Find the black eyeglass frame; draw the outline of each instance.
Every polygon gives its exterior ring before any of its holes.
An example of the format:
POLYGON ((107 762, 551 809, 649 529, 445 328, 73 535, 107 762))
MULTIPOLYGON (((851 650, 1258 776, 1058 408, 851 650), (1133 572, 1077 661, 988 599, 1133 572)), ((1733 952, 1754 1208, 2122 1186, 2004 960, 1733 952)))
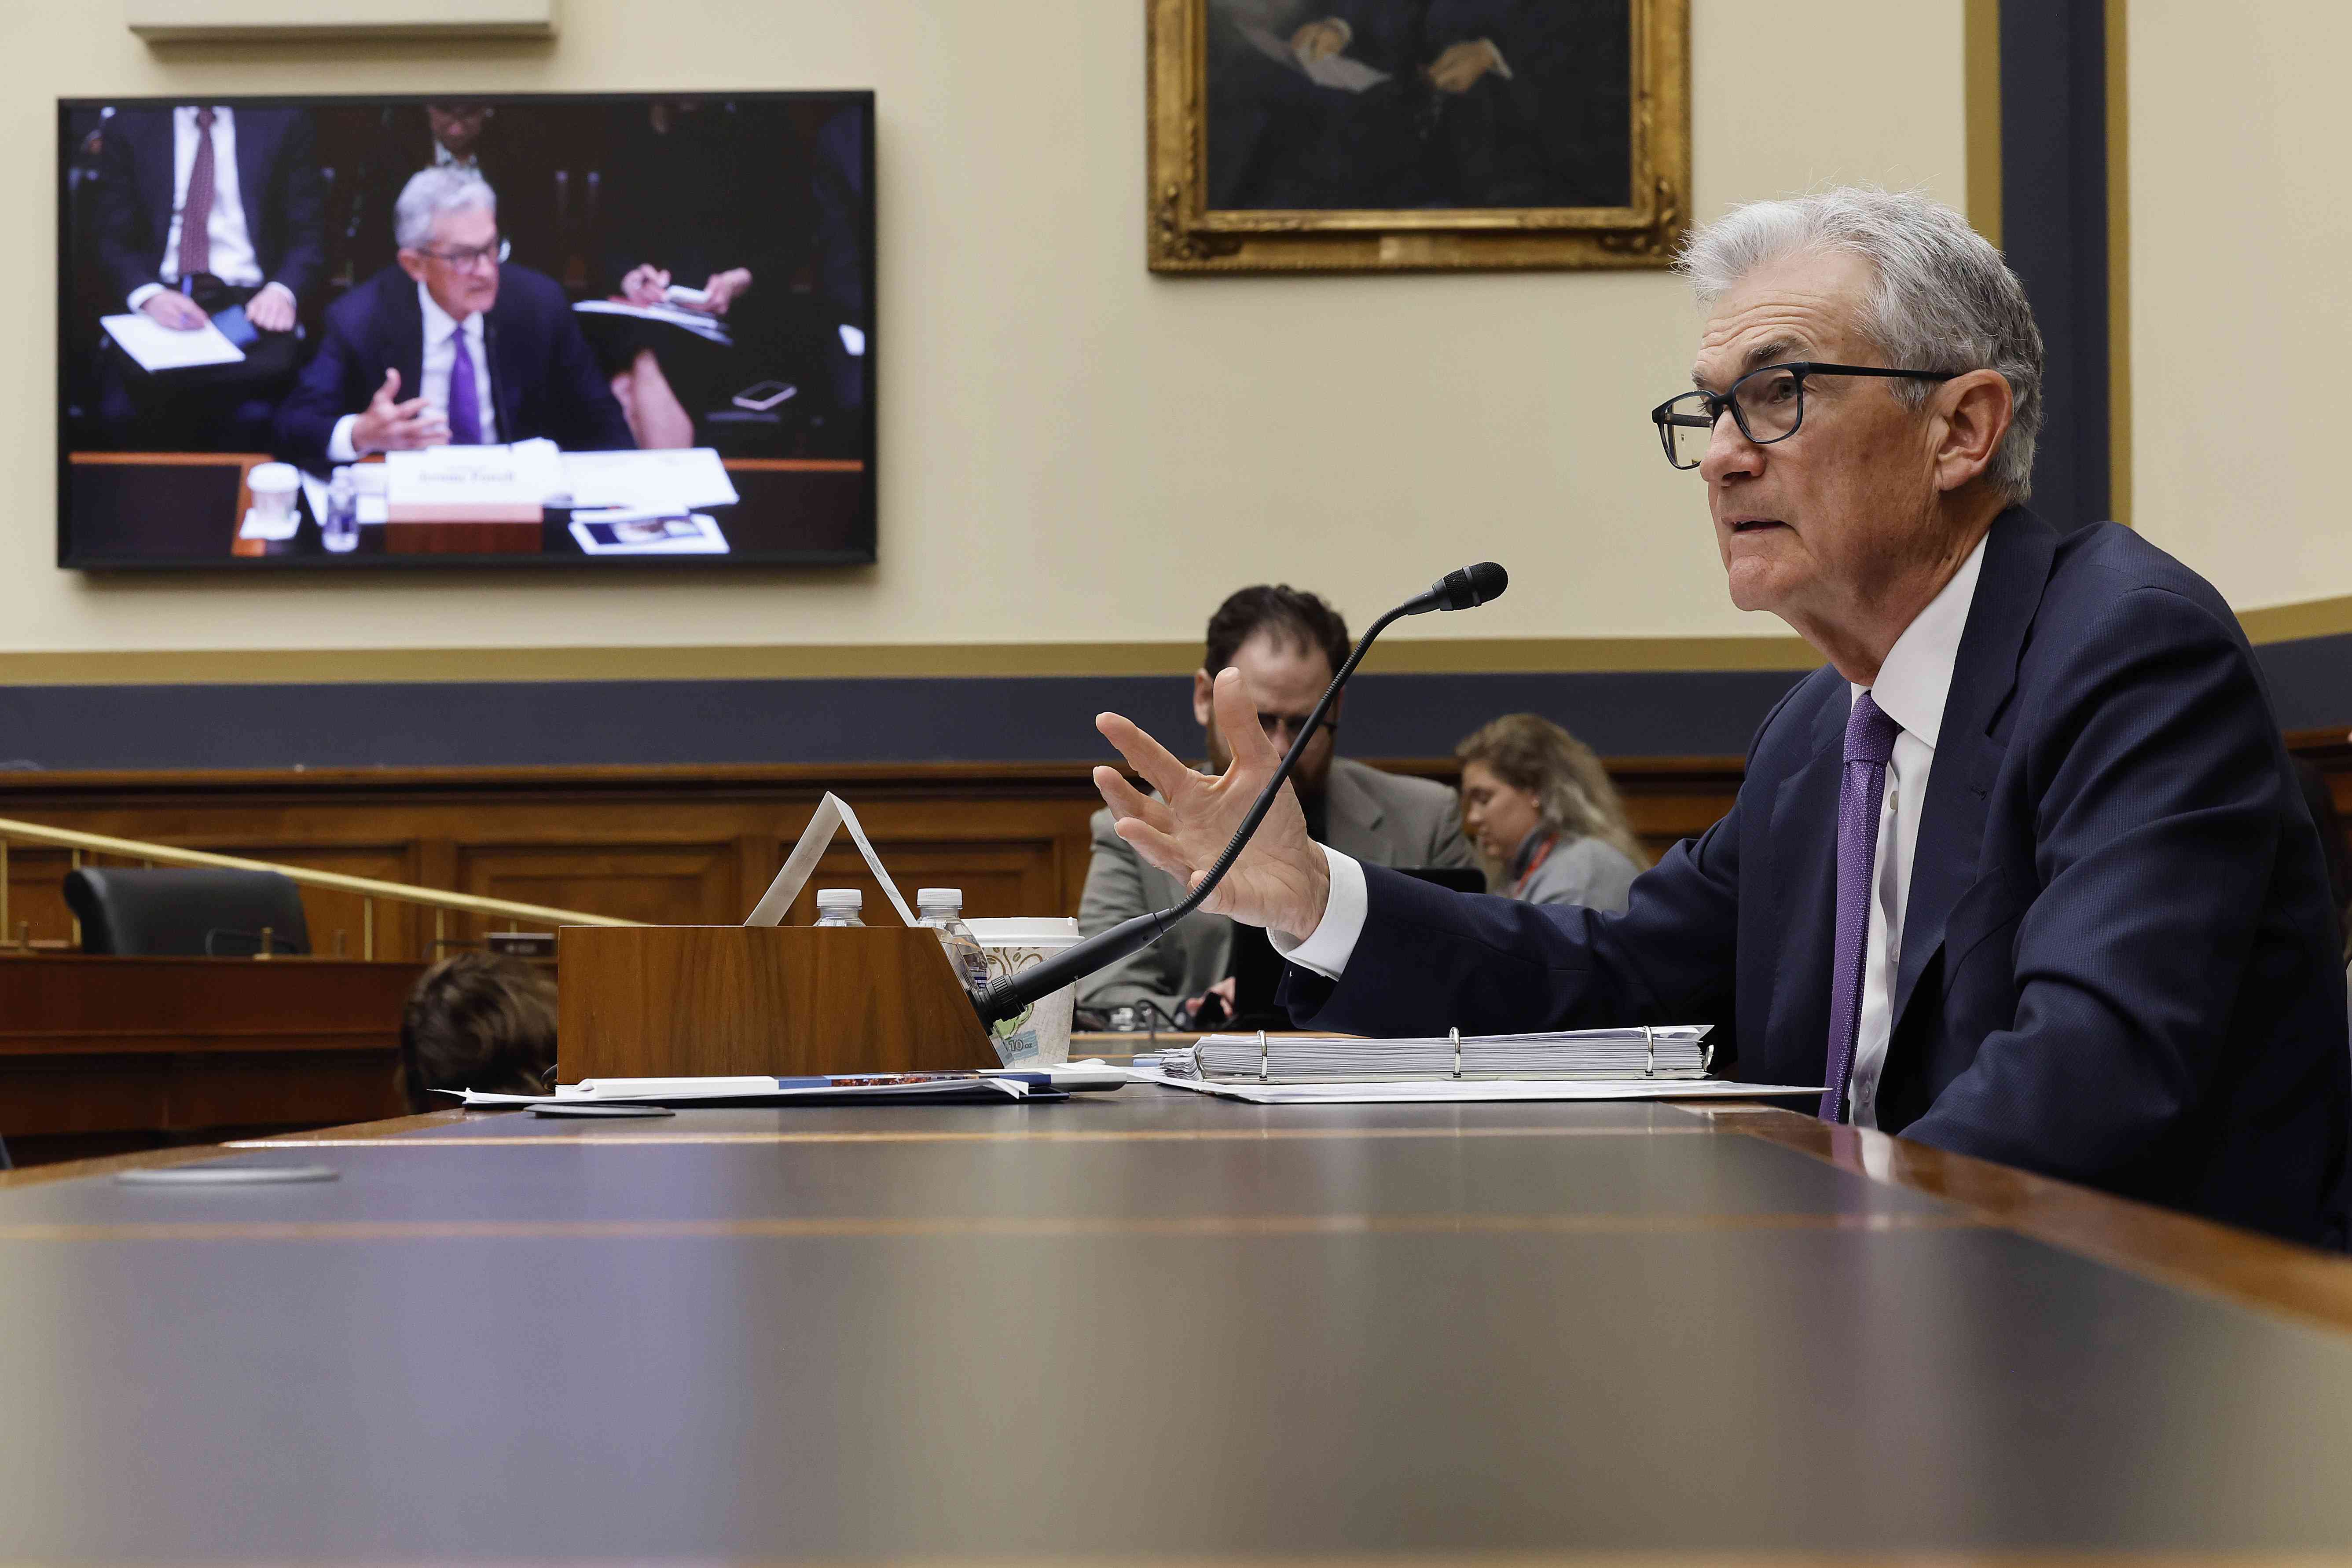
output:
POLYGON ((415 246, 416 254, 433 258, 460 270, 470 270, 486 259, 494 259, 497 264, 505 264, 511 256, 511 238, 501 235, 494 246, 484 247, 460 247, 457 253, 415 246), (457 258, 460 253, 467 258, 461 261, 457 258))
POLYGON ((1720 394, 1698 389, 1669 398, 1650 413, 1671 466, 1681 472, 1698 468, 1699 461, 1685 464, 1675 461, 1673 433, 1676 427, 1713 430, 1727 408, 1745 439, 1757 445, 1773 444, 1791 437, 1801 428, 1804 413, 1804 382, 1810 376, 1832 375, 1946 382, 1965 373, 1847 365, 1816 361, 1788 361, 1762 366, 1743 374, 1720 394), (1752 378, 1777 372, 1790 372, 1795 380, 1798 413, 1788 432, 1761 438, 1751 430, 1736 399, 1740 386, 1752 378), (1696 398, 1706 414, 1675 413, 1676 405, 1687 402, 1696 398))

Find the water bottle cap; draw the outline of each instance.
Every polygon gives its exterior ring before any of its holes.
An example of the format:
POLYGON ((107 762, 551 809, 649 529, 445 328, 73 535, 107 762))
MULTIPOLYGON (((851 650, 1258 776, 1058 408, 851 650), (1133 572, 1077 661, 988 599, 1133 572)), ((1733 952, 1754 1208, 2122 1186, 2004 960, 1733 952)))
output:
POLYGON ((953 905, 960 910, 963 897, 961 889, 931 887, 919 889, 918 894, 919 908, 940 904, 953 905))
POLYGON ((831 888, 818 890, 815 900, 818 909, 839 908, 862 909, 862 891, 856 889, 831 888))

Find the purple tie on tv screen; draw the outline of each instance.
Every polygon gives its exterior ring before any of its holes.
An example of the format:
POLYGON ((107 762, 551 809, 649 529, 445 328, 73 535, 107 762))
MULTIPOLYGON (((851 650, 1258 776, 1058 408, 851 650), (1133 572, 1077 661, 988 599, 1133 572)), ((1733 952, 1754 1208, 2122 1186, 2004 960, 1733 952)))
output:
POLYGON ((636 567, 872 563, 876 559, 873 97, 866 91, 648 95, 59 100, 58 565, 76 570, 343 570, 441 566, 636 567))

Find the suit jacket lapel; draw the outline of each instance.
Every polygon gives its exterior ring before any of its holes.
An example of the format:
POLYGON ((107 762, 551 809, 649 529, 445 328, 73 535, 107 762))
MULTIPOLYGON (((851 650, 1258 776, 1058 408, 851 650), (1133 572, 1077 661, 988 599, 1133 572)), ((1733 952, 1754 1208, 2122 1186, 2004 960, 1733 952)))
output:
POLYGON ((1813 754, 1810 761, 1782 780, 1773 797, 1768 841, 1771 862, 1765 882, 1775 900, 1773 917, 1783 933, 1766 1027, 1766 1045, 1773 1061, 1790 1064, 1774 1071, 1822 1071, 1825 1068, 1834 935, 1837 813, 1843 767, 1843 738, 1848 707, 1842 681, 1817 712, 1812 730, 1813 754))
POLYGON ((270 255, 263 231, 267 217, 274 206, 267 189, 268 165, 263 157, 267 121, 239 115, 236 126, 236 162, 239 184, 239 200, 256 261, 268 282, 268 265, 263 258, 270 255))
POLYGON ((396 401, 404 402, 421 395, 424 319, 416 294, 417 284, 394 267, 378 275, 377 285, 384 292, 383 307, 378 318, 387 336, 378 346, 384 366, 399 371, 402 380, 396 401))
POLYGON ((2003 752, 1989 733, 2014 686, 2022 646, 2047 582, 2057 540, 2054 531, 2024 507, 2013 506, 1993 523, 1948 689, 1915 852, 1904 920, 1903 942, 1891 1014, 1897 1027, 1930 957, 1940 946, 1952 908, 1977 876, 1989 789, 2003 752))
POLYGON ((155 223, 151 241, 154 271, 159 281, 163 255, 169 244, 176 188, 176 110, 164 110, 132 131, 134 165, 144 205, 155 223))

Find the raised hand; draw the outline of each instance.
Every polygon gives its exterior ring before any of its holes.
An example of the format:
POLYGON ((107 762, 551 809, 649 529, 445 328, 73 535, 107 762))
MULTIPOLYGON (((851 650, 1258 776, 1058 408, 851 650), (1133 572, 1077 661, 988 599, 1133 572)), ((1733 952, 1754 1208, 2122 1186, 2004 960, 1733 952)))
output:
MULTIPOLYGON (((1214 863, 1281 760, 1242 689, 1238 670, 1221 671, 1213 686, 1213 716, 1234 763, 1221 778, 1203 775, 1184 766, 1148 734, 1118 714, 1099 714, 1097 727, 1160 797, 1155 800, 1136 789, 1116 768, 1097 767, 1093 779, 1117 820, 1116 831, 1145 859, 1192 887, 1214 863)), ((1204 908, 1302 940, 1320 924, 1328 895, 1328 862, 1309 836, 1295 793, 1286 783, 1265 819, 1204 908)))
POLYGON ((450 437, 446 413, 423 397, 396 402, 401 384, 400 371, 394 368, 373 395, 367 409, 357 417, 352 430, 352 445, 359 452, 406 450, 447 444, 450 437))

